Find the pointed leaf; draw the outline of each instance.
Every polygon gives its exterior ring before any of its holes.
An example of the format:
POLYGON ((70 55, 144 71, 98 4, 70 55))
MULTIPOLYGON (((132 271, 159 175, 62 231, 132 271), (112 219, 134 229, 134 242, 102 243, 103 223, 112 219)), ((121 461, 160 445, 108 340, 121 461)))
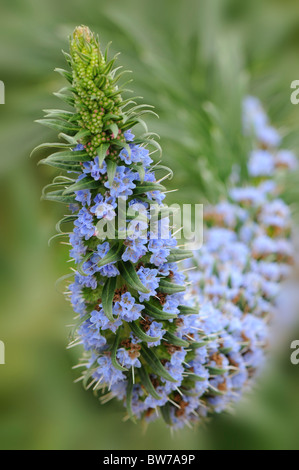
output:
POLYGON ((104 312, 107 317, 111 322, 115 321, 112 310, 113 304, 113 300, 117 281, 117 277, 111 277, 109 278, 108 278, 103 288, 101 297, 102 299, 102 304, 104 312))
POLYGON ((143 341, 148 342, 155 342, 161 339, 159 338, 161 337, 153 337, 149 336, 140 328, 138 320, 133 322, 130 322, 129 325, 132 331, 136 337, 143 341))
POLYGON ((170 254, 167 258, 168 263, 177 262, 188 258, 192 258, 194 255, 193 251, 189 250, 175 249, 171 250, 170 249, 170 254))
POLYGON ((159 377, 162 377, 167 380, 174 383, 177 382, 167 371, 161 363, 157 356, 155 354, 152 350, 143 345, 141 350, 142 352, 142 356, 145 361, 152 370, 154 374, 155 374, 159 377))
POLYGON ((74 165, 62 163, 57 161, 53 161, 45 159, 38 161, 38 165, 47 165, 56 168, 61 169, 67 171, 78 172, 81 170, 81 166, 79 165, 74 165))
POLYGON ((145 369, 143 365, 142 367, 138 369, 138 371, 141 381, 142 384, 145 388, 148 393, 156 399, 159 400, 161 399, 161 396, 159 396, 154 387, 150 379, 149 375, 145 369))
POLYGON ((165 191, 165 187, 162 185, 157 183, 147 182, 143 182, 142 184, 136 185, 136 187, 133 191, 135 195, 142 194, 147 192, 156 191, 165 191))
POLYGON ((117 125, 116 123, 112 123, 112 124, 108 126, 108 129, 110 129, 113 135, 113 137, 115 140, 118 135, 118 130, 119 130, 117 125))
POLYGON ((168 332, 166 332, 164 336, 165 339, 171 344, 176 345, 174 346, 184 347, 184 348, 189 346, 189 342, 188 342, 178 337, 172 333, 168 332))
POLYGON ((37 151, 42 149, 51 148, 68 148, 72 146, 72 144, 68 143, 69 144, 63 143, 44 143, 35 147, 32 151, 30 155, 30 157, 37 151))
POLYGON ((121 274, 124 279, 129 285, 129 286, 138 291, 144 293, 148 293, 150 292, 141 282, 136 272, 133 264, 129 261, 125 262, 121 261, 118 264, 118 268, 121 274))
POLYGON ((141 184, 143 184, 145 176, 145 169, 143 165, 142 164, 138 164, 133 166, 132 165, 133 169, 136 169, 139 175, 141 184))
POLYGON ((221 375, 227 372, 227 369, 215 367, 209 366, 207 366, 207 368, 209 371, 211 375, 221 375))
POLYGON ((48 161, 55 161, 67 163, 77 162, 81 162, 90 161, 91 157, 89 156, 85 150, 81 151, 80 151, 66 150, 68 151, 63 151, 57 152, 48 156, 45 160, 48 161))
POLYGON ((167 425, 172 426, 173 423, 172 422, 170 415, 170 404, 168 403, 167 402, 164 406, 160 407, 161 413, 164 420, 167 425))
POLYGON ((156 320, 160 320, 160 321, 172 319, 177 317, 177 315, 175 314, 171 314, 167 313, 160 309, 155 306, 151 305, 151 303, 145 301, 142 303, 146 306, 145 307, 146 314, 156 319, 156 320))
POLYGON ((57 119, 42 119, 34 121, 52 129, 57 130, 61 132, 75 134, 76 132, 79 128, 76 126, 68 122, 57 119))
POLYGON ((54 95, 69 105, 73 107, 75 102, 74 97, 71 96, 64 93, 55 92, 54 95))
POLYGON ((63 195, 63 190, 56 190, 58 191, 53 191, 46 194, 42 199, 52 201, 54 201, 66 204, 76 203, 75 197, 73 196, 67 196, 63 195))
POLYGON ((115 243, 110 249, 108 253, 97 263, 98 267, 102 267, 108 264, 116 262, 120 260, 123 247, 123 243, 115 243))
POLYGON ((70 186, 64 191, 64 195, 73 193, 73 192, 86 189, 95 189, 99 187, 99 182, 94 180, 95 179, 87 177, 83 179, 70 186))
POLYGON ((185 287, 180 285, 175 284, 171 282, 161 279, 159 285, 159 291, 163 293, 170 294, 176 293, 179 292, 183 292, 185 291, 185 287))
POLYGON ((129 416, 131 420, 135 423, 136 423, 134 415, 132 409, 132 401, 133 387, 133 383, 132 370, 129 374, 128 378, 128 382, 126 392, 126 405, 129 416))
POLYGON ((120 342, 120 338, 121 332, 122 327, 121 327, 117 330, 115 339, 113 345, 111 355, 111 360, 114 367, 119 370, 123 371, 127 371, 128 369, 124 368, 126 367, 121 366, 117 360, 116 356, 118 348, 120 342))
POLYGON ((110 144, 106 144, 101 144, 100 147, 97 148, 97 153, 99 160, 99 166, 101 167, 104 160, 107 154, 107 152, 110 146, 110 144))
POLYGON ((61 227, 62 224, 65 223, 72 222, 78 217, 75 215, 70 215, 63 217, 58 223, 57 221, 56 227, 56 231, 58 232, 62 232, 61 227))
POLYGON ((197 381, 204 381, 207 379, 205 378, 193 373, 189 373, 188 371, 188 379, 191 379, 197 381))
POLYGON ((186 315, 197 314, 199 313, 199 308, 193 307, 189 307, 181 305, 177 308, 179 308, 180 314, 186 315))
POLYGON ((59 74, 65 78, 66 78, 69 83, 72 83, 73 81, 72 73, 60 68, 55 68, 54 71, 59 73, 59 74))
POLYGON ((107 171, 108 179, 110 186, 111 187, 113 183, 116 171, 117 166, 116 162, 110 161, 112 160, 107 160, 107 171))

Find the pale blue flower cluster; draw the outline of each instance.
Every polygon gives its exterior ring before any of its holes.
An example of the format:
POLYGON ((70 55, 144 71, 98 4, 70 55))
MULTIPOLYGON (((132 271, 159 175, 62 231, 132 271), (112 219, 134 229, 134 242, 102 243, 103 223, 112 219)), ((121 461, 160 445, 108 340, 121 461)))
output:
POLYGON ((297 162, 295 155, 289 151, 276 149, 276 145, 280 142, 279 134, 269 126, 267 118, 257 98, 248 97, 244 103, 244 116, 245 130, 253 132, 255 139, 255 147, 249 155, 248 170, 250 177, 250 185, 235 187, 230 190, 228 200, 205 209, 206 228, 204 245, 195 256, 196 268, 188 274, 191 284, 188 295, 198 298, 201 306, 200 315, 206 312, 205 329, 209 324, 209 334, 217 333, 217 342, 210 344, 206 365, 210 373, 209 384, 217 391, 214 397, 207 397, 205 405, 207 410, 218 412, 224 410, 244 392, 262 368, 265 358, 265 348, 269 340, 269 320, 277 314, 277 303, 281 282, 289 276, 294 256, 294 248, 290 237, 291 229, 291 216, 289 208, 279 196, 279 186, 271 179, 282 169, 292 170, 296 168, 297 162))
POLYGON ((294 253, 290 238, 291 220, 289 208, 279 196, 279 189, 273 179, 278 171, 296 169, 296 157, 291 152, 275 148, 280 141, 279 135, 271 126, 257 99, 249 97, 244 102, 244 118, 245 132, 255 135, 255 146, 249 156, 248 167, 250 186, 234 186, 229 192, 227 199, 205 209, 205 239, 203 247, 195 255, 195 260, 184 262, 187 268, 196 267, 188 272, 189 288, 184 292, 185 276, 179 269, 177 263, 167 261, 178 242, 172 237, 164 235, 154 239, 141 223, 130 225, 130 234, 125 239, 118 259, 103 263, 113 248, 112 240, 98 240, 96 224, 100 220, 113 221, 118 211, 117 197, 126 200, 129 206, 141 210, 146 220, 150 219, 149 204, 153 201, 162 206, 165 193, 156 190, 148 191, 141 197, 134 195, 134 190, 142 182, 157 182, 147 148, 134 144, 134 136, 130 130, 125 133, 127 145, 119 153, 113 181, 109 181, 107 163, 99 164, 99 160, 85 163, 78 180, 89 176, 103 184, 100 191, 80 190, 75 194, 78 205, 74 231, 70 236, 71 255, 79 267, 70 288, 70 296, 74 309, 79 315, 80 322, 75 340, 83 345, 87 355, 87 369, 81 378, 90 380, 89 386, 106 393, 104 400, 116 397, 124 403, 131 415, 151 421, 161 414, 169 425, 179 428, 222 411, 238 400, 260 371, 265 359, 265 347, 269 339, 268 321, 276 313, 276 301, 282 281, 289 275, 294 253), (119 262, 132 263, 143 290, 136 285, 135 290, 122 280, 119 262), (117 278, 112 305, 112 318, 105 314, 102 290, 107 280, 117 278), (176 287, 175 292, 166 292, 169 284, 176 287), (143 169, 143 180, 138 169, 139 164, 143 169))

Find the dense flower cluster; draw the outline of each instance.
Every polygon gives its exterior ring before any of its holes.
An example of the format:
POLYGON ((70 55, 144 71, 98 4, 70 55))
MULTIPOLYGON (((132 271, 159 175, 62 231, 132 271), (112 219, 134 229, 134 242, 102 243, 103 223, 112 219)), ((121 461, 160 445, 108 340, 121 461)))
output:
POLYGON ((205 209, 204 217, 206 225, 204 245, 191 262, 197 268, 189 273, 192 287, 189 291, 189 295, 198 298, 201 306, 200 315, 207 311, 205 322, 210 323, 215 318, 213 332, 218 331, 218 343, 210 350, 208 364, 228 369, 209 379, 213 386, 222 392, 214 397, 201 398, 209 410, 218 412, 226 409, 231 402, 239 398, 245 389, 261 369, 265 356, 265 346, 270 341, 268 321, 276 315, 281 283, 289 276, 294 257, 294 249, 291 239, 291 217, 289 208, 279 196, 280 188, 273 178, 282 170, 294 170, 297 166, 297 159, 291 151, 277 149, 280 137, 276 130, 269 126, 267 117, 260 104, 259 100, 253 97, 247 97, 244 102, 243 116, 245 133, 251 133, 255 145, 249 156, 248 167, 249 185, 230 188, 228 199, 205 209))
POLYGON ((113 69, 114 59, 107 63, 107 54, 102 55, 97 39, 85 26, 76 29, 71 41, 71 55, 66 54, 72 72, 58 70, 70 82, 69 93, 58 95, 74 107, 74 112, 52 110, 41 123, 60 130, 66 142, 41 146, 62 148, 41 162, 68 171, 68 176, 55 178, 51 191, 44 192, 44 198, 68 204, 72 213, 58 223, 59 232, 62 223, 72 223, 72 231, 68 235, 71 247, 70 256, 75 264, 72 282, 68 285, 69 297, 77 318, 70 347, 83 344, 84 356, 79 365, 84 368, 81 379, 85 386, 101 393, 103 402, 115 397, 124 403, 131 418, 155 419, 161 414, 169 426, 181 427, 205 418, 212 412, 220 412, 239 396, 262 362, 263 350, 268 338, 267 319, 273 312, 279 282, 287 275, 292 259, 292 246, 288 240, 290 232, 289 210, 282 201, 276 197, 278 189, 268 178, 279 168, 292 168, 297 163, 290 152, 273 150, 279 139, 269 124, 257 101, 251 98, 245 103, 245 130, 256 134, 259 144, 249 158, 249 172, 253 179, 252 187, 232 188, 228 200, 208 209, 205 215, 208 228, 204 246, 195 258, 196 269, 189 274, 192 286, 186 291, 186 277, 177 263, 193 254, 180 248, 170 230, 164 187, 156 174, 166 168, 154 163, 149 149, 159 147, 148 132, 136 139, 131 129, 137 124, 145 125, 141 117, 145 110, 144 106, 122 98, 118 82, 117 69, 113 69))

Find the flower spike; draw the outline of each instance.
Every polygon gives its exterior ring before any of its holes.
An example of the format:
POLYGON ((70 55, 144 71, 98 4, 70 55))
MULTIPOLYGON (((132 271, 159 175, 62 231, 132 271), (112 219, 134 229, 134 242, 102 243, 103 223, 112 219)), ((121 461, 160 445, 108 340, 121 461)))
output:
MULTIPOLYGON (((164 170, 172 178, 172 171, 150 158, 160 147, 143 120, 144 113, 152 113, 151 106, 136 104, 135 99, 124 99, 124 86, 119 84, 124 72, 115 67, 116 56, 109 61, 107 52, 102 54, 97 37, 84 25, 75 29, 70 41, 70 54, 64 53, 70 70, 56 69, 69 84, 55 95, 69 105, 69 110, 46 110, 46 116, 38 122, 58 131, 61 142, 39 145, 36 150, 48 148, 51 153, 40 162, 66 172, 66 176, 60 176, 44 189, 43 199, 67 204, 71 212, 57 224, 58 235, 67 237, 71 246, 70 257, 75 263, 67 294, 77 315, 70 347, 83 345, 82 374, 77 381, 82 381, 85 388, 102 394, 103 403, 114 397, 122 401, 131 419, 154 420, 160 414, 169 426, 181 427, 205 418, 212 412, 225 408, 244 388, 257 369, 258 353, 263 350, 267 336, 264 320, 248 310, 252 307, 245 296, 239 295, 238 299, 229 303, 221 283, 205 282, 208 277, 224 280, 221 272, 223 260, 214 257, 219 234, 212 234, 206 257, 197 259, 197 269, 189 273, 193 288, 186 289, 186 278, 177 263, 191 257, 193 252, 178 247, 176 238, 170 232, 165 196, 164 177, 155 174, 164 170), (153 223, 152 205, 159 209, 161 217, 153 223), (133 132, 135 126, 146 131, 136 138, 133 132), (62 232, 65 224, 71 227, 71 232, 62 232), (200 309, 197 300, 205 301, 200 309), (204 274, 207 265, 212 270, 204 274), (205 300, 210 294, 212 302, 205 300)), ((236 281, 236 272, 233 268, 229 275, 225 272, 225 281, 232 291, 236 281)), ((234 233, 223 232, 222 242, 233 242, 234 233)), ((263 257, 263 239, 256 248, 257 257, 263 257)), ((242 218, 243 208, 236 208, 236 219, 242 218)), ((268 208, 268 218, 276 215, 275 208, 268 208)))

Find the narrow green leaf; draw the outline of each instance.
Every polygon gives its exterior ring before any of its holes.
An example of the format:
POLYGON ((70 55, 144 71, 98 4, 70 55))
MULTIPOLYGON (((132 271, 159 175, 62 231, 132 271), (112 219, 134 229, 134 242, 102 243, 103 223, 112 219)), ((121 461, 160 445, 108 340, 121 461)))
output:
POLYGON ((72 222, 78 217, 75 215, 70 215, 63 217, 58 223, 57 221, 56 227, 56 231, 62 233, 61 226, 64 223, 72 222))
POLYGON ((205 381, 206 379, 206 378, 196 375, 198 374, 190 373, 188 371, 188 379, 191 379, 197 381, 205 381))
POLYGON ((115 140, 118 135, 118 129, 119 131, 117 124, 115 123, 113 123, 109 125, 108 128, 109 129, 110 129, 113 135, 113 137, 115 140))
POLYGON ((76 141, 76 142, 80 140, 88 137, 89 135, 90 137, 90 131, 85 129, 80 129, 75 135, 74 137, 76 141))
POLYGON ((133 165, 132 167, 137 170, 138 173, 140 178, 141 184, 145 183, 144 182, 145 173, 145 169, 143 165, 141 164, 136 164, 138 165, 133 165))
POLYGON ((149 375, 145 369, 143 365, 142 367, 138 369, 138 373, 140 377, 142 385, 143 385, 148 393, 156 399, 159 400, 161 399, 161 396, 159 396, 154 387, 150 379, 149 375))
POLYGON ((159 340, 161 338, 159 337, 153 337, 149 336, 140 328, 138 320, 133 322, 130 322, 129 325, 132 331, 136 337, 143 341, 148 342, 155 342, 159 340))
POLYGON ((189 258, 192 258, 194 254, 193 251, 189 250, 176 249, 172 249, 167 259, 169 263, 176 262, 189 258))
POLYGON ((121 366, 117 360, 116 356, 118 348, 120 342, 120 338, 122 327, 119 327, 116 333, 116 336, 113 345, 111 355, 111 360, 114 367, 119 370, 123 371, 127 371, 128 369, 124 368, 126 367, 121 366))
POLYGON ((161 279, 159 285, 159 291, 163 293, 170 294, 176 293, 179 292, 183 292, 185 291, 185 287, 180 285, 175 284, 171 282, 161 279))
POLYGON ((53 161, 45 159, 38 161, 38 165, 44 165, 42 164, 49 166, 67 171, 78 172, 81 170, 81 166, 79 165, 74 165, 62 163, 57 161, 53 161))
POLYGON ((110 186, 111 187, 113 183, 116 171, 117 166, 116 162, 110 161, 112 160, 107 160, 107 171, 108 179, 110 186))
POLYGON ((109 113, 107 114, 103 117, 103 121, 104 123, 109 120, 116 119, 114 120, 119 120, 120 118, 121 117, 112 113, 109 113))
POLYGON ((129 261, 125 262, 121 261, 118 264, 118 268, 120 272, 120 273, 124 279, 129 285, 129 286, 138 291, 144 293, 148 293, 150 292, 141 282, 136 272, 133 264, 129 261))
POLYGON ((75 136, 72 135, 72 136, 62 132, 61 131, 58 135, 59 138, 63 139, 67 142, 72 146, 76 146, 77 145, 77 141, 75 137, 75 136))
POLYGON ((75 134, 78 129, 78 127, 68 122, 57 119, 42 119, 34 121, 52 129, 57 130, 61 132, 65 132, 75 134))
POLYGON ((52 240, 56 239, 60 237, 69 236, 69 233, 60 233, 56 234, 51 237, 50 238, 48 241, 48 246, 50 246, 50 245, 52 241, 52 240))
POLYGON ((42 149, 53 148, 68 148, 72 146, 72 144, 68 143, 44 143, 35 147, 32 151, 30 155, 30 157, 37 151, 42 149))
POLYGON ((143 345, 141 350, 142 352, 142 356, 145 361, 152 370, 157 376, 162 377, 171 382, 177 382, 166 370, 158 358, 152 350, 143 345))
POLYGON ((77 264, 77 270, 82 276, 86 276, 89 274, 83 270, 83 267, 84 263, 88 261, 94 253, 94 251, 89 251, 81 260, 79 264, 77 264))
POLYGON ((45 118, 56 118, 61 119, 67 121, 71 121, 75 115, 75 113, 64 110, 54 109, 44 109, 43 111, 46 113, 44 117, 45 118))
POLYGON ((58 191, 53 191, 46 194, 42 199, 52 201, 58 202, 62 203, 67 204, 75 203, 76 201, 74 196, 67 196, 63 195, 63 190, 56 190, 58 191))
POLYGON ((132 370, 129 374, 128 378, 128 382, 126 392, 126 405, 129 416, 132 422, 136 423, 134 415, 132 409, 132 401, 133 387, 133 383, 132 370))
POLYGON ((177 317, 177 315, 175 314, 171 314, 164 312, 160 309, 155 306, 151 305, 151 303, 149 302, 144 301, 143 303, 145 306, 145 308, 146 314, 156 319, 156 320, 160 320, 160 321, 172 319, 177 317))
POLYGON ((227 372, 227 369, 215 367, 207 366, 208 369, 211 375, 221 375, 227 372))
POLYGON ((107 154, 108 148, 109 150, 110 144, 108 143, 109 144, 105 143, 107 144, 101 144, 100 147, 97 148, 97 153, 99 160, 99 165, 101 168, 103 161, 104 161, 107 154))
POLYGON ((53 94, 60 99, 69 105, 73 107, 75 102, 74 97, 71 96, 64 93, 54 92, 53 94))
POLYGON ((172 423, 170 415, 170 404, 168 403, 167 402, 164 406, 160 407, 161 413, 164 420, 167 425, 172 426, 172 423))
POLYGON ((135 195, 142 194, 147 192, 156 191, 165 191, 165 187, 162 185, 157 183, 147 182, 143 182, 143 183, 136 186, 133 191, 135 195))
POLYGON ((222 391, 221 391, 215 387, 210 384, 209 383, 208 391, 209 395, 216 396, 221 396, 225 395, 226 392, 222 391))
POLYGON ((73 193, 73 192, 86 189, 95 189, 99 187, 99 182, 94 180, 95 179, 87 177, 83 179, 70 186, 64 191, 64 195, 73 193))
POLYGON ((116 262, 120 260, 123 247, 123 243, 115 243, 110 249, 108 253, 97 263, 98 267, 102 267, 108 264, 116 262))
POLYGON ((170 343, 176 346, 183 347, 185 347, 184 348, 189 346, 189 342, 177 337, 177 336, 172 333, 168 332, 166 332, 164 336, 165 339, 170 343))
POLYGON ((56 161, 65 163, 80 162, 90 161, 91 157, 83 150, 84 151, 78 151, 69 150, 65 151, 62 151, 54 153, 48 156, 45 160, 48 161, 56 161))
POLYGON ((72 62, 72 59, 70 54, 62 50, 62 52, 68 64, 71 66, 72 62))
POLYGON ((181 305, 177 308, 179 308, 180 314, 186 315, 197 314, 199 313, 199 308, 193 307, 189 307, 181 305))
POLYGON ((171 180, 173 177, 173 171, 168 167, 164 165, 159 164, 154 166, 155 170, 163 169, 168 171, 169 175, 168 179, 171 180))
POLYGON ((55 68, 54 71, 59 73, 62 76, 70 83, 74 82, 73 81, 72 73, 60 68, 55 68))
POLYGON ((111 322, 115 321, 112 310, 113 304, 113 300, 117 281, 117 277, 112 277, 108 278, 103 288, 102 293, 102 304, 104 312, 107 317, 111 322))

